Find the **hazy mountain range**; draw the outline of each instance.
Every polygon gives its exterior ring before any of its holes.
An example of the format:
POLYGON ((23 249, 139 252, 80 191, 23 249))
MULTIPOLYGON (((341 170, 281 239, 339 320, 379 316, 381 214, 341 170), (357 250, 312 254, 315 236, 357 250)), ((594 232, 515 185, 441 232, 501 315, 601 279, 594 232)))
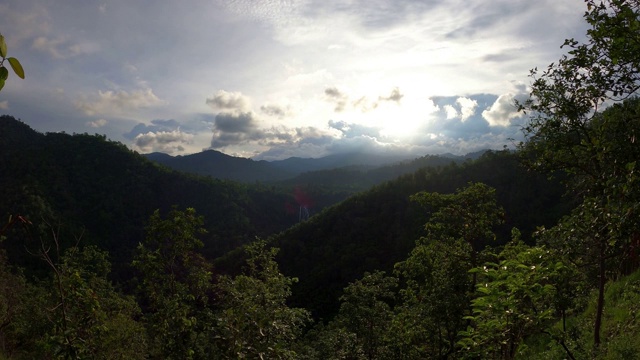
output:
POLYGON ((318 158, 307 158, 293 157, 282 160, 270 161, 261 160, 257 161, 245 158, 232 156, 213 150, 206 150, 202 152, 181 156, 173 156, 163 153, 156 152, 143 155, 148 159, 178 171, 208 176, 215 178, 245 182, 275 182, 293 179, 306 173, 317 172, 338 169, 348 172, 359 173, 366 173, 370 172, 385 173, 381 168, 387 169, 390 177, 381 176, 382 181, 413 171, 423 166, 444 165, 452 161, 459 162, 469 159, 478 159, 486 150, 476 152, 461 156, 451 154, 433 155, 428 155, 418 158, 410 158, 400 155, 388 155, 361 153, 355 153, 336 154, 318 158))

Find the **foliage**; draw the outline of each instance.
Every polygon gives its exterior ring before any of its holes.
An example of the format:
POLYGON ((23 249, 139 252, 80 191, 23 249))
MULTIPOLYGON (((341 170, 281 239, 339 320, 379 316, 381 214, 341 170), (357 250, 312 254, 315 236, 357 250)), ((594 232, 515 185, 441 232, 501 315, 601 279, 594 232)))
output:
POLYGON ((25 78, 24 71, 21 64, 17 58, 13 57, 7 57, 7 46, 3 35, 1 33, 0 36, 0 91, 4 86, 7 79, 8 79, 9 73, 7 69, 4 65, 4 61, 8 61, 10 66, 15 74, 19 77, 23 79, 25 78))
POLYGON ((413 195, 410 199, 429 209, 434 209, 429 220, 425 226, 427 233, 426 238, 435 240, 452 238, 465 240, 477 251, 483 245, 496 239, 494 228, 502 223, 504 215, 502 208, 498 207, 496 201, 495 189, 491 188, 483 183, 470 183, 469 185, 453 194, 444 194, 424 192, 413 195))
POLYGON ((495 239, 494 227, 502 222, 503 210, 496 204, 495 190, 481 183, 473 183, 453 194, 428 193, 424 192, 412 196, 412 200, 431 210, 430 220, 425 224, 426 235, 419 240, 407 260, 396 264, 396 271, 406 283, 406 287, 400 291, 403 301, 398 311, 393 330, 398 344, 404 344, 400 351, 402 356, 435 358, 449 356, 457 352, 458 333, 466 326, 465 315, 469 314, 471 295, 476 282, 476 276, 468 274, 469 270, 476 266, 479 256, 477 244, 495 239))
POLYGON ((464 316, 469 313, 472 278, 467 272, 472 268, 471 257, 472 250, 470 244, 461 239, 435 239, 430 242, 417 245, 407 260, 396 265, 397 271, 406 284, 400 291, 402 302, 396 309, 396 314, 389 335, 393 340, 396 357, 407 358, 442 358, 453 355, 457 350, 458 332, 466 327, 464 316))
MULTIPOLYGON (((54 306, 48 305, 47 309, 54 309, 51 318, 53 330, 43 344, 46 352, 51 352, 58 357, 71 358, 142 358, 146 350, 146 339, 141 325, 133 319, 139 315, 139 309, 133 298, 120 296, 106 278, 111 268, 104 252, 92 247, 85 247, 84 249, 72 248, 65 253, 59 265, 52 266, 54 277, 54 285, 57 290, 56 296, 50 299, 54 306)), ((41 253, 45 258, 47 254, 41 253)))
MULTIPOLYGON (((596 297, 592 297, 588 308, 582 312, 578 313, 567 319, 567 344, 577 359, 581 358, 604 359, 637 359, 640 352, 640 320, 638 316, 640 309, 640 270, 630 275, 608 283, 605 294, 605 299, 608 311, 604 314, 602 332, 603 342, 599 348, 594 348, 591 333, 597 303, 596 297)), ((565 355, 565 350, 556 342, 551 339, 545 334, 531 338, 527 343, 528 347, 523 348, 522 357, 535 360, 540 359, 560 358, 565 355)), ((561 328, 562 324, 558 323, 553 327, 557 329, 561 328)))
POLYGON ((120 359, 143 359, 147 349, 143 327, 135 320, 141 312, 133 298, 119 294, 107 278, 110 268, 105 252, 91 246, 82 248, 72 247, 58 257, 58 239, 54 236, 51 245, 43 240, 40 248, 35 254, 49 266, 49 277, 41 282, 28 282, 22 274, 11 272, 4 258, 0 260, 0 304, 1 316, 0 337, 2 345, 0 354, 11 358, 120 359))
POLYGON ((424 226, 431 214, 429 209, 409 200, 410 196, 422 191, 449 194, 471 182, 481 182, 495 188, 495 198, 505 209, 504 223, 494 228, 495 238, 479 236, 475 244, 479 249, 488 244, 504 244, 509 240, 510 230, 514 226, 522 229, 524 241, 531 241, 530 234, 540 225, 552 226, 570 207, 569 201, 560 199, 563 192, 556 180, 549 181, 546 176, 530 172, 519 163, 517 154, 505 152, 487 152, 479 160, 459 165, 451 165, 445 168, 424 168, 414 173, 375 187, 368 191, 354 196, 271 238, 271 242, 281 249, 278 260, 283 271, 299 278, 300 282, 293 286, 292 305, 303 306, 312 311, 314 318, 331 318, 339 311, 338 299, 347 285, 360 277, 365 273, 377 270, 392 271, 395 263, 405 260, 419 238, 425 234, 424 226))
POLYGON ((193 207, 181 212, 174 208, 164 220, 157 210, 150 218, 145 241, 139 245, 133 265, 141 273, 140 291, 145 304, 147 327, 152 344, 152 356, 167 359, 198 358, 206 358, 210 350, 206 347, 212 314, 207 306, 211 292, 212 273, 204 258, 195 251, 203 245, 198 236, 206 232, 202 227, 203 219, 197 215, 193 207))
POLYGON ((587 33, 587 43, 580 43, 573 39, 566 40, 564 45, 571 50, 556 63, 552 63, 540 76, 535 69, 530 74, 534 78, 530 99, 519 107, 531 113, 531 120, 523 129, 528 140, 521 148, 530 155, 534 167, 560 170, 572 175, 568 188, 584 202, 581 214, 590 213, 594 219, 583 219, 592 226, 587 230, 592 234, 590 246, 597 253, 598 303, 593 333, 595 346, 600 345, 600 329, 602 322, 608 255, 611 251, 625 253, 624 244, 638 232, 638 177, 636 173, 636 161, 640 156, 640 148, 636 143, 640 123, 638 113, 639 100, 633 98, 640 86, 640 42, 637 35, 640 28, 640 0, 609 0, 601 1, 587 0, 585 19, 591 27, 587 33), (600 112, 604 108, 622 100, 628 101, 600 112))
MULTIPOLYGON (((518 231, 514 229, 514 240, 504 248, 495 260, 470 270, 481 275, 477 287, 477 297, 472 300, 473 314, 467 317, 471 322, 471 326, 462 333, 465 337, 459 342, 467 350, 470 357, 476 356, 495 359, 511 359, 515 358, 525 337, 541 332, 547 333, 555 340, 564 345, 564 332, 554 334, 548 326, 559 316, 564 316, 571 303, 573 288, 565 286, 576 274, 576 269, 565 264, 562 259, 552 250, 542 247, 529 247, 521 242, 518 231)), ((574 358, 569 351, 569 357, 574 358)))
POLYGON ((339 313, 335 321, 352 333, 356 334, 356 340, 366 359, 375 359, 387 357, 389 353, 387 335, 393 316, 391 305, 395 299, 395 290, 399 281, 393 277, 387 277, 384 272, 377 271, 373 273, 365 273, 362 279, 355 281, 345 288, 344 295, 340 298, 341 304, 339 313))
POLYGON ((265 241, 261 240, 245 246, 247 258, 245 273, 234 277, 228 276, 221 276, 216 287, 221 297, 220 307, 216 314, 216 324, 218 331, 215 340, 223 357, 228 359, 245 358, 296 359, 296 354, 293 348, 294 341, 298 338, 304 325, 309 321, 309 314, 305 309, 287 307, 286 302, 291 293, 290 287, 297 279, 287 277, 281 274, 274 259, 278 249, 268 248, 265 241))

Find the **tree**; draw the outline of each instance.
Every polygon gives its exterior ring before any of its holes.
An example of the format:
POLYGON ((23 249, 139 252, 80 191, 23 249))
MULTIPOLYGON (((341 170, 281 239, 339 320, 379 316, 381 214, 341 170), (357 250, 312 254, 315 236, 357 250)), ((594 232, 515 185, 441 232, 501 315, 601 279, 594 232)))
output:
POLYGON ((215 338, 222 356, 229 359, 245 358, 276 359, 296 359, 296 354, 292 346, 300 334, 303 326, 310 320, 309 313, 305 309, 287 307, 286 300, 291 294, 290 287, 297 279, 287 277, 280 273, 278 266, 274 259, 278 248, 267 248, 265 240, 259 240, 243 247, 248 257, 244 274, 233 276, 221 276, 216 287, 220 295, 220 307, 216 315, 218 332, 215 338))
POLYGON ((140 315, 140 309, 132 297, 119 295, 107 278, 110 268, 106 252, 99 250, 95 247, 89 246, 82 249, 75 247, 68 249, 57 264, 46 252, 39 253, 50 266, 53 274, 53 291, 45 308, 52 312, 48 316, 53 327, 51 331, 42 343, 45 353, 60 358, 82 359, 86 358, 103 359, 144 359, 147 344, 142 325, 133 319, 140 315))
POLYGON ((391 334, 397 335, 398 356, 414 358, 447 358, 456 352, 460 331, 465 329, 467 322, 464 317, 470 313, 471 303, 471 295, 475 292, 476 274, 468 274, 470 270, 478 265, 481 247, 496 238, 494 227, 502 222, 503 211, 496 203, 495 190, 481 183, 472 183, 452 194, 443 194, 422 192, 412 196, 412 200, 422 204, 432 214, 425 226, 426 235, 418 240, 416 246, 406 260, 396 264, 396 271, 401 280, 406 282, 406 287, 400 291, 402 303, 397 309, 397 313, 391 334))
POLYGON ((4 86, 7 79, 8 79, 9 73, 7 69, 4 65, 4 61, 8 61, 12 69, 17 76, 23 79, 25 77, 23 68, 19 61, 14 57, 7 57, 7 46, 3 35, 0 34, 0 58, 1 56, 0 65, 0 91, 4 86))
POLYGON ((514 228, 513 239, 494 259, 470 271, 480 274, 480 282, 477 286, 477 296, 472 300, 473 312, 468 318, 471 323, 460 342, 470 357, 478 356, 482 358, 503 359, 514 359, 518 353, 519 347, 526 337, 541 332, 549 335, 565 349, 569 358, 575 359, 564 340, 566 329, 564 325, 565 313, 571 302, 573 291, 572 287, 567 285, 577 274, 576 269, 565 264, 561 256, 553 250, 541 246, 529 247, 520 240, 518 231, 514 228), (559 315, 562 319, 563 327, 560 333, 552 328, 559 315))
POLYGON ((587 0, 585 19, 591 27, 587 32, 587 40, 584 44, 570 38, 563 44, 571 50, 556 63, 552 63, 539 75, 537 69, 531 71, 533 81, 529 100, 519 105, 520 109, 530 114, 530 121, 523 129, 528 140, 520 147, 534 167, 555 171, 560 170, 572 175, 568 188, 583 203, 582 208, 594 217, 583 220, 592 225, 588 230, 592 240, 590 247, 597 250, 598 302, 594 327, 594 345, 599 346, 608 256, 612 247, 615 252, 638 236, 638 177, 636 173, 636 159, 640 158, 640 148, 636 143, 640 129, 638 114, 639 101, 633 98, 640 86, 640 0, 587 0), (623 100, 627 101, 601 112, 601 110, 623 100))
POLYGON ((340 298, 341 304, 340 310, 336 320, 337 325, 344 328, 355 335, 358 345, 366 359, 380 359, 389 357, 388 334, 393 317, 392 306, 395 299, 395 289, 398 283, 397 278, 386 276, 381 270, 371 273, 365 273, 362 279, 355 281, 345 288, 343 296, 340 298))
POLYGON ((202 226, 203 220, 192 207, 180 212, 175 208, 168 213, 166 220, 162 218, 160 213, 157 209, 150 218, 145 241, 138 246, 133 265, 140 273, 140 291, 143 302, 148 330, 152 344, 151 352, 153 357, 168 359, 179 359, 210 358, 211 350, 208 346, 213 317, 209 305, 212 294, 212 274, 210 266, 196 250, 204 245, 197 237, 205 232, 202 226))
MULTIPOLYGON (((434 240, 461 239, 470 245, 471 267, 477 266, 477 255, 482 248, 496 239, 494 228, 503 222, 504 210, 497 203, 494 189, 482 183, 469 183, 465 188, 459 189, 453 194, 444 194, 424 192, 413 195, 410 199, 432 211, 431 217, 425 226, 427 234, 420 242, 424 244, 434 240)), ((475 275, 474 275, 470 290, 473 291, 475 287, 475 275)))
POLYGON ((467 323, 464 317, 470 313, 472 277, 468 274, 471 267, 471 246, 462 239, 444 239, 440 238, 416 246, 407 260, 396 265, 396 272, 406 284, 400 291, 400 304, 395 308, 396 312, 389 334, 391 338, 396 358, 446 358, 457 352, 458 333, 465 328, 467 323))

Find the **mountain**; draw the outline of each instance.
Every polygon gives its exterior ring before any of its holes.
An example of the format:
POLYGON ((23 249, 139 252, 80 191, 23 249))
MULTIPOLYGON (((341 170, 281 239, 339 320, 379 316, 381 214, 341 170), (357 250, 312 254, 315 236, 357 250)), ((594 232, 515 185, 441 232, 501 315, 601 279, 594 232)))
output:
POLYGON ((416 159, 397 162, 393 164, 376 167, 356 166, 351 166, 306 172, 292 178, 276 182, 276 184, 283 186, 304 186, 308 188, 323 188, 329 190, 342 192, 352 195, 355 193, 367 190, 374 186, 390 180, 393 180, 403 175, 412 173, 422 168, 429 167, 440 167, 449 165, 453 162, 458 163, 463 163, 463 157, 458 156, 453 158, 439 155, 428 155, 416 159))
POLYGON ((335 154, 319 158, 304 158, 294 157, 282 160, 272 161, 271 164, 290 173, 300 174, 300 173, 323 170, 346 167, 352 167, 357 166, 365 169, 383 166, 407 160, 412 157, 405 155, 395 155, 373 154, 354 152, 355 153, 335 154))
MULTIPOLYGON (((100 135, 53 133, 42 134, 9 116, 1 116, 0 124, 0 216, 20 215, 32 222, 36 233, 26 234, 19 229, 14 229, 14 235, 18 240, 6 243, 9 248, 22 251, 39 238, 49 238, 53 227, 60 227, 60 240, 65 244, 74 243, 80 236, 84 243, 98 245, 111 253, 116 271, 127 272, 120 266, 129 262, 131 253, 144 236, 144 226, 155 209, 165 212, 175 205, 182 209, 192 207, 205 218, 206 235, 204 253, 210 258, 215 258, 240 245, 285 229, 298 221, 297 213, 291 213, 286 204, 296 203, 293 194, 262 186, 250 185, 186 174, 162 167, 116 142, 112 142, 100 135)), ((28 258, 12 256, 27 262, 28 258)))
POLYGON ((250 159, 230 156, 214 150, 205 150, 205 151, 188 155, 174 157, 163 153, 154 153, 143 155, 149 159, 173 169, 184 172, 208 176, 215 178, 238 181, 249 183, 258 181, 263 182, 280 180, 288 178, 295 175, 264 161, 255 161, 250 159))
POLYGON ((300 279, 293 287, 292 304, 299 306, 303 304, 318 318, 330 318, 337 310, 338 298, 348 283, 362 277, 364 272, 378 270, 392 271, 394 263, 405 259, 423 232, 428 216, 423 209, 408 200, 410 196, 421 191, 451 193, 471 182, 482 182, 495 188, 498 202, 505 210, 505 223, 498 231, 500 236, 493 245, 504 244, 510 237, 512 227, 518 227, 527 241, 531 241, 531 235, 538 225, 552 225, 572 208, 562 197, 563 189, 557 180, 552 181, 541 175, 528 172, 520 163, 516 154, 507 151, 495 152, 491 151, 485 153, 480 159, 459 164, 452 162, 442 167, 427 167, 376 186, 369 190, 356 195, 271 238, 270 242, 281 250, 278 259, 284 274, 300 279))
POLYGON ((393 155, 382 155, 358 153, 337 154, 319 158, 300 158, 296 157, 268 162, 263 160, 257 161, 250 159, 230 156, 214 150, 206 150, 199 153, 181 156, 173 156, 162 153, 152 153, 143 155, 148 159, 179 171, 248 183, 257 182, 275 182, 290 179, 302 173, 347 167, 362 169, 370 169, 407 160, 407 156, 393 155))
POLYGON ((404 155, 389 155, 358 153, 335 154, 319 158, 302 158, 296 157, 268 162, 230 156, 214 150, 208 150, 198 153, 176 157, 163 153, 153 153, 142 155, 150 160, 176 170, 183 172, 248 183, 260 182, 288 186, 297 186, 301 184, 316 184, 322 186, 335 186, 335 189, 352 189, 351 193, 367 189, 372 186, 426 166, 442 166, 454 161, 459 163, 471 159, 478 159, 486 150, 461 156, 451 154, 431 155, 411 159, 404 155))

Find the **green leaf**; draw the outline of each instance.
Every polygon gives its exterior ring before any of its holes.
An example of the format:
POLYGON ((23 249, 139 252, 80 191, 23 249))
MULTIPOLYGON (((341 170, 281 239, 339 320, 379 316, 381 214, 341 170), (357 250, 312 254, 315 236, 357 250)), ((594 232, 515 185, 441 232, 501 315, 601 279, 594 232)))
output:
POLYGON ((5 69, 7 68, 3 66, 1 67, 0 68, 0 79, 5 80, 8 78, 8 74, 9 74, 7 69, 5 69))
POLYGON ((4 87, 5 81, 4 79, 0 79, 0 90, 4 87))
POLYGON ((25 78, 24 71, 20 63, 17 58, 12 57, 7 58, 13 70, 16 74, 19 77, 23 79, 25 78))
POLYGON ((4 39, 4 36, 0 35, 0 56, 3 58, 5 58, 7 54, 7 48, 6 43, 4 39))

